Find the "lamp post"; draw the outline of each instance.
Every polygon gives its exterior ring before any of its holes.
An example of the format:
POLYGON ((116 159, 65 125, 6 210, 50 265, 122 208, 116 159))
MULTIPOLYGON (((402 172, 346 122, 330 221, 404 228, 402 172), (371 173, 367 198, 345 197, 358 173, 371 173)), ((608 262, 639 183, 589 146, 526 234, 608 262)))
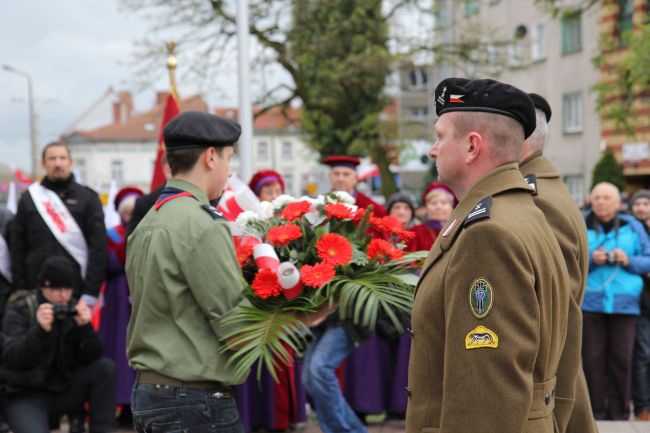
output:
POLYGON ((252 174, 252 152, 253 120, 250 94, 249 73, 249 9, 248 0, 237 0, 237 15, 236 19, 238 42, 238 50, 239 54, 238 59, 239 115, 239 121, 242 130, 239 145, 239 154, 241 163, 240 168, 240 174, 243 181, 248 183, 252 174))
POLYGON ((8 72, 14 73, 23 77, 27 80, 28 90, 29 125, 30 125, 31 160, 32 164, 32 176, 34 179, 37 177, 39 164, 39 157, 38 128, 34 104, 32 80, 30 75, 26 72, 18 69, 9 65, 3 64, 2 69, 8 72))

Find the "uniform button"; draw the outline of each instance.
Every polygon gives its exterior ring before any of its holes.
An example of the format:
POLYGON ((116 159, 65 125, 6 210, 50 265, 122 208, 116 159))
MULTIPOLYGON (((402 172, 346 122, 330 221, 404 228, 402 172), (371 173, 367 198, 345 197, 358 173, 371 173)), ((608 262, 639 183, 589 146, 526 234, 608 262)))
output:
POLYGON ((408 328, 407 329, 407 330, 409 334, 411 339, 414 339, 414 331, 412 329, 408 328))
POLYGON ((406 387, 405 385, 404 390, 407 396, 408 397, 410 398, 412 393, 411 392, 410 388, 407 385, 406 387))
POLYGON ((549 393, 548 392, 545 396, 544 401, 547 406, 550 405, 551 399, 551 397, 549 393))

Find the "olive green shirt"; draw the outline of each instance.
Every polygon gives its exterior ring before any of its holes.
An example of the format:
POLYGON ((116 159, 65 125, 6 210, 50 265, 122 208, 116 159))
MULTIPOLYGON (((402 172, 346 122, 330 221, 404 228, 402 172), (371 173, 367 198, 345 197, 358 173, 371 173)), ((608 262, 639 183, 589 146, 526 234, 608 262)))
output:
POLYGON ((221 319, 239 305, 247 302, 244 297, 240 269, 237 262, 232 237, 225 220, 213 218, 201 205, 208 205, 206 194, 196 186, 186 181, 171 178, 166 186, 186 191, 194 195, 171 199, 158 209, 152 208, 129 237, 126 264, 126 272, 131 293, 132 311, 127 333, 127 354, 130 365, 137 370, 151 370, 184 381, 218 381, 228 384, 235 384, 232 379, 232 369, 226 366, 230 353, 221 353, 222 340, 227 330, 219 324, 221 319))

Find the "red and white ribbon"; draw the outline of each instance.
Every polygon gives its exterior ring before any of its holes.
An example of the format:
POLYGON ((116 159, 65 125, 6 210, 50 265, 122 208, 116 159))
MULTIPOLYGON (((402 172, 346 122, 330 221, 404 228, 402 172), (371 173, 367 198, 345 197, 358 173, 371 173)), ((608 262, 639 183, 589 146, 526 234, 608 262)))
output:
POLYGON ((279 259, 272 245, 265 243, 261 243, 253 247, 253 255, 258 269, 262 269, 266 268, 275 271, 277 270, 280 264, 279 259))
POLYGON ((282 293, 287 300, 290 300, 300 295, 303 287, 300 277, 300 271, 290 262, 284 262, 277 268, 278 281, 283 290, 282 293))

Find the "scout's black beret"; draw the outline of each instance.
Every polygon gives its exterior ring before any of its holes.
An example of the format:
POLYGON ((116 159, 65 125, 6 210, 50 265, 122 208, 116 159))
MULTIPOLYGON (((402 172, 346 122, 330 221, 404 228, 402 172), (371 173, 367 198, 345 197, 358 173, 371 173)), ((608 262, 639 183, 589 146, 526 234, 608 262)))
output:
POLYGON ((66 257, 60 256, 48 257, 41 265, 39 283, 40 281, 40 287, 49 288, 73 288, 75 281, 74 271, 72 263, 66 257))
POLYGON ((489 79, 470 80, 462 78, 449 78, 440 82, 436 88, 435 93, 436 114, 440 116, 445 113, 457 111, 464 112, 483 112, 503 115, 513 118, 522 124, 526 138, 532 134, 536 127, 535 110, 531 98, 524 92, 513 86, 489 79))
POLYGON ((241 133, 241 128, 239 124, 231 120, 204 112, 185 112, 178 115, 167 124, 164 129, 164 140, 166 149, 169 150, 212 147, 233 146, 239 138, 241 133))
POLYGON ((540 109, 545 115, 547 122, 550 121, 552 113, 551 108, 549 104, 545 98, 538 94, 534 93, 529 93, 528 95, 532 100, 534 104, 535 108, 540 109))

